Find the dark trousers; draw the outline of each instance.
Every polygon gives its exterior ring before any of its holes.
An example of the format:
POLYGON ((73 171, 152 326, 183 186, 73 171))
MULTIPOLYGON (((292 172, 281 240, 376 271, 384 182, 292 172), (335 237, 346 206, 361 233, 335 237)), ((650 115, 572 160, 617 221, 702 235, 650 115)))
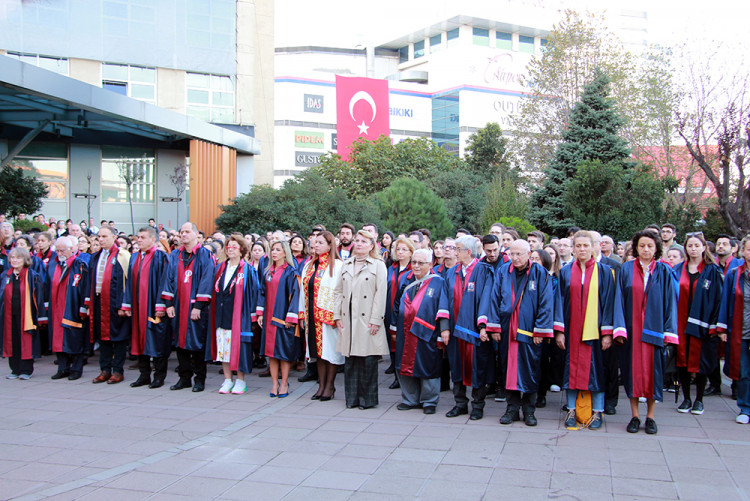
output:
POLYGON ((26 374, 30 375, 33 373, 34 363, 33 359, 24 360, 19 357, 15 356, 8 357, 10 369, 12 373, 17 375, 26 374))
POLYGON ((205 384, 207 368, 204 351, 193 351, 180 348, 177 348, 178 372, 180 378, 189 382, 194 374, 195 376, 195 383, 199 382, 205 384))
POLYGON ((100 362, 100 370, 106 372, 123 374, 124 365, 126 357, 127 341, 111 341, 99 340, 100 362))
POLYGON ((562 388, 562 383, 564 371, 565 357, 565 351, 559 349, 554 340, 547 342, 546 339, 543 343, 541 366, 541 373, 540 382, 538 390, 538 396, 545 397, 551 385, 556 385, 562 388))
POLYGON ((602 356, 605 374, 605 406, 611 406, 616 407, 618 402, 619 392, 619 368, 618 359, 616 354, 616 350, 610 347, 610 349, 603 351, 602 356))
POLYGON ((82 370, 84 358, 84 354, 70 354, 62 352, 57 352, 58 372, 68 371, 72 373, 82 373, 82 370))
MULTIPOLYGON (((454 382, 453 389, 453 393, 456 406, 462 409, 468 409, 468 404, 469 400, 466 395, 467 393, 466 389, 467 387, 460 382, 454 382)), ((473 388, 472 386, 471 397, 472 409, 476 409, 483 410, 485 405, 485 400, 488 389, 487 385, 482 385, 478 388, 473 388)))
MULTIPOLYGON (((168 357, 153 357, 154 373, 153 381, 163 381, 166 377, 167 371, 168 357)), ((151 357, 144 355, 138 355, 138 365, 141 378, 150 379, 151 369, 151 357)))
POLYGON ((345 392, 346 404, 349 408, 358 406, 372 407, 378 405, 378 361, 376 355, 363 357, 355 356, 346 357, 344 370, 345 376, 345 392))
POLYGON ((537 398, 537 393, 525 393, 522 395, 520 391, 508 390, 507 393, 507 412, 512 412, 516 413, 523 407, 524 415, 535 413, 535 405, 537 398))

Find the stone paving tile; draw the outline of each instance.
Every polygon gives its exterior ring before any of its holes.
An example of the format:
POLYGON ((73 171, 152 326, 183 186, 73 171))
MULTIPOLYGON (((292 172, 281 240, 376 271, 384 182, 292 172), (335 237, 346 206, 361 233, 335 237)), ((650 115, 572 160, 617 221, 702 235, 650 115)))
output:
POLYGON ((340 489, 354 491, 358 489, 369 478, 369 474, 348 472, 336 471, 318 470, 304 480, 301 485, 308 487, 314 487, 328 489, 340 489))
POLYGON ((330 459, 330 456, 323 454, 315 454, 292 452, 283 452, 267 463, 270 466, 289 466, 293 465, 300 468, 315 469, 319 467, 330 459))
POLYGON ((311 499, 322 499, 335 501, 348 499, 354 492, 350 491, 330 488, 321 488, 305 486, 299 486, 282 499, 288 500, 311 499))
POLYGON ((612 492, 612 478, 605 476, 567 473, 561 472, 553 472, 551 475, 550 489, 554 490, 559 489, 571 489, 582 492, 592 491, 599 492, 612 492))
POLYGON ((43 489, 50 486, 50 484, 40 481, 16 479, 10 478, 0 478, 0 492, 4 499, 8 499, 34 491, 43 489))
POLYGON ((382 462, 381 466, 377 469, 376 474, 383 476, 391 475, 392 476, 417 478, 424 479, 432 475, 438 465, 433 463, 406 461, 394 459, 389 459, 382 462))
POLYGON ((195 476, 185 476, 163 489, 163 492, 181 495, 188 493, 193 496, 200 497, 204 499, 210 499, 219 495, 233 486, 238 482, 234 480, 221 479, 195 476))
POLYGON ((294 465, 280 466, 275 466, 265 465, 260 467, 248 476, 246 480, 285 484, 292 485, 297 485, 304 481, 308 476, 312 474, 314 470, 301 468, 294 465))
POLYGON ((511 485, 489 484, 482 498, 483 500, 492 501, 500 499, 515 499, 527 501, 544 501, 548 499, 548 492, 547 488, 542 488, 511 485))
POLYGON ((416 481, 411 477, 386 475, 377 473, 371 476, 359 489, 359 491, 399 495, 403 498, 414 498, 422 487, 423 481, 416 481))
POLYGON ((192 474, 197 476, 221 479, 226 479, 240 481, 244 479, 259 467, 258 465, 250 465, 238 463, 220 462, 212 462, 195 470, 192 474))
POLYGON ((531 487, 545 489, 549 488, 552 472, 542 469, 534 470, 530 469, 528 470, 505 468, 494 468, 493 473, 488 484, 497 484, 503 486, 508 486, 531 487))
POLYGON ((371 474, 378 470, 384 462, 381 460, 375 459, 359 458, 336 456, 329 460, 320 467, 321 470, 358 473, 371 474))
POLYGON ((457 478, 461 479, 461 482, 468 482, 486 485, 489 481, 494 472, 494 468, 482 467, 476 467, 460 465, 446 464, 439 464, 433 473, 432 478, 444 479, 457 478))
POLYGON ((233 500, 246 501, 249 499, 256 499, 266 501, 273 501, 280 500, 295 488, 293 485, 285 485, 276 483, 272 483, 253 481, 243 481, 236 484, 223 493, 218 499, 223 500, 233 500))
POLYGON ((658 480, 664 480, 671 481, 672 477, 669 470, 665 465, 625 462, 611 462, 612 476, 619 478, 635 479, 658 480))
POLYGON ((88 486, 74 489, 55 495, 45 497, 45 501, 74 501, 80 499, 93 492, 98 488, 94 487, 89 487, 88 486))
POLYGON ((442 479, 429 479, 419 493, 420 499, 433 500, 454 500, 459 499, 466 500, 481 499, 486 489, 486 485, 482 483, 458 482, 454 480, 442 479))
POLYGON ((677 490, 672 482, 664 481, 614 477, 612 480, 613 488, 613 492, 620 494, 624 494, 640 496, 653 496, 662 499, 678 499, 677 490))
POLYGON ((178 474, 171 474, 135 471, 131 471, 108 481, 102 482, 99 484, 111 489, 118 489, 157 492, 171 485, 180 480, 182 476, 178 474))

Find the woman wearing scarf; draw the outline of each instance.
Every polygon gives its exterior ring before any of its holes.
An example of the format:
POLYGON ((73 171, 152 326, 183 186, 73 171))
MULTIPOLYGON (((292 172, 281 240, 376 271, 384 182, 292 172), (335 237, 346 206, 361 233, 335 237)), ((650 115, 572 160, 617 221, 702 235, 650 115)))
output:
POLYGON ((299 296, 299 320, 304 320, 303 331, 306 335, 307 343, 307 358, 318 363, 319 389, 310 399, 327 401, 332 399, 335 393, 335 379, 338 367, 345 362, 344 357, 336 351, 337 331, 334 321, 334 289, 343 264, 337 252, 334 235, 328 231, 322 231, 311 240, 313 254, 311 260, 305 265, 302 275, 302 285, 299 296))
POLYGON ((723 286, 723 279, 721 271, 707 247, 702 233, 689 234, 685 244, 688 260, 678 263, 673 270, 678 286, 678 330, 679 340, 676 363, 684 399, 677 410, 681 413, 704 414, 703 398, 708 376, 718 367, 718 341, 716 329, 723 286), (693 403, 690 395, 691 379, 695 375, 696 397, 693 403))
POLYGON ((355 236, 352 257, 345 261, 336 288, 334 318, 339 331, 336 349, 346 358, 345 367, 346 408, 358 407, 362 410, 378 406, 378 355, 388 355, 388 347, 384 325, 384 318, 387 295, 387 272, 372 234, 361 229, 355 236))
POLYGON ((640 428, 639 397, 647 400, 647 415, 644 428, 647 434, 657 434, 657 426, 654 419, 655 401, 662 401, 664 362, 664 350, 666 343, 677 344, 677 298, 670 267, 660 261, 662 250, 658 235, 651 230, 637 232, 632 241, 633 260, 625 263, 617 277, 618 285, 616 291, 614 317, 614 338, 628 337, 618 348, 621 374, 627 395, 630 399, 632 418, 626 429, 630 433, 637 433, 640 428))
POLYGON ((2 356, 8 358, 11 372, 6 378, 28 380, 33 372, 34 364, 33 359, 41 356, 40 338, 38 334, 39 323, 47 321, 44 310, 42 278, 31 270, 31 258, 28 250, 16 247, 8 252, 9 269, 0 275, 0 346, 2 350, 2 356))
POLYGON ((554 329, 556 333, 556 345, 564 354, 564 366, 563 387, 566 391, 568 413, 565 422, 566 428, 576 428, 576 401, 579 391, 591 391, 593 416, 586 426, 591 429, 601 429, 605 400, 605 373, 603 352, 611 348, 613 332, 613 313, 615 286, 612 270, 607 265, 597 262, 593 255, 593 236, 587 231, 578 231, 573 238, 575 261, 560 271, 558 288, 556 292, 554 329))

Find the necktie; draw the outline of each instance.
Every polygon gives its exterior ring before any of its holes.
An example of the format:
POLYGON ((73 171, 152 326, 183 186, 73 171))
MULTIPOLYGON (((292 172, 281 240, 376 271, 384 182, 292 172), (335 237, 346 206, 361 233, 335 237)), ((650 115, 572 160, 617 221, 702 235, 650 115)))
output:
POLYGON ((108 250, 102 250, 97 269, 96 294, 101 294, 104 275, 105 274, 106 264, 108 257, 108 250))

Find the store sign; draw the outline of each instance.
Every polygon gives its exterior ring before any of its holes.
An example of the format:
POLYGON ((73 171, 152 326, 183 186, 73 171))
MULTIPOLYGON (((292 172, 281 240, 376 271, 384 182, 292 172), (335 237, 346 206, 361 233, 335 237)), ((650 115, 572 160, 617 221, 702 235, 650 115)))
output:
POLYGON ((338 145, 337 138, 337 134, 335 133, 332 134, 331 143, 331 149, 335 151, 337 150, 338 145))
POLYGON ((300 148, 305 148, 324 149, 324 133, 320 132, 306 131, 295 131, 295 147, 300 148))
POLYGON ((509 53, 503 53, 488 59, 484 70, 484 82, 488 84, 502 85, 507 86, 520 86, 521 82, 521 74, 517 71, 513 56, 509 53))
POLYGON ((323 153, 313 153, 309 152, 295 151, 295 166, 302 167, 310 167, 321 164, 321 157, 323 153))
POLYGON ((323 113, 324 111, 324 96, 318 95, 304 94, 304 112, 323 113))
POLYGON ((414 110, 410 108, 405 108, 389 107, 389 116, 413 118, 414 114, 414 110))

